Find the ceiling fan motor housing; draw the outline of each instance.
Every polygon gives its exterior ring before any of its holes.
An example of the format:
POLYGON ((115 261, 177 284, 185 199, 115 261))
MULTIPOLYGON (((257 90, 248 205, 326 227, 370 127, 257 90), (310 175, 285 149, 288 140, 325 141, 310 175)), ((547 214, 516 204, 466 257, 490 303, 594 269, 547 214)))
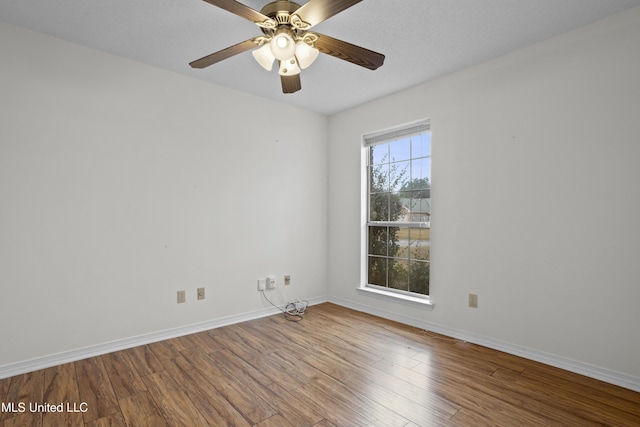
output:
MULTIPOLYGON (((285 38, 294 44, 298 41, 303 41, 310 44, 314 41, 311 39, 307 40, 305 35, 311 33, 306 33, 300 28, 308 25, 301 20, 295 13, 301 6, 293 1, 285 0, 277 0, 265 5, 259 12, 275 21, 275 27, 268 25, 262 25, 258 24, 267 37, 272 37, 274 40, 278 38, 285 38)), ((287 59, 293 55, 293 53, 286 58, 280 58, 283 53, 278 54, 274 51, 274 55, 281 60, 287 59)), ((276 50, 282 50, 285 46, 275 47, 276 50)))
POLYGON ((262 8, 260 12, 265 15, 277 21, 278 25, 290 25, 290 15, 300 8, 301 6, 294 2, 286 0, 276 0, 266 5, 262 8))

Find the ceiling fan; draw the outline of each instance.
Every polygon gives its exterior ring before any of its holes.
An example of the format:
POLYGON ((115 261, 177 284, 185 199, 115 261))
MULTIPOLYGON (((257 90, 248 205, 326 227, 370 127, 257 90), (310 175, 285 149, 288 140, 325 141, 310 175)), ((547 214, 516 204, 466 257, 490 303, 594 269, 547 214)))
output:
POLYGON ((259 12, 235 0, 203 0, 209 3, 253 22, 261 28, 263 35, 249 39, 189 63, 192 68, 204 68, 251 49, 254 57, 259 64, 268 71, 272 70, 273 63, 277 60, 283 93, 293 93, 301 89, 300 71, 313 63, 320 52, 344 60, 374 71, 384 63, 385 55, 309 30, 314 26, 363 0, 310 0, 302 6, 290 0, 276 0, 265 5, 259 12))

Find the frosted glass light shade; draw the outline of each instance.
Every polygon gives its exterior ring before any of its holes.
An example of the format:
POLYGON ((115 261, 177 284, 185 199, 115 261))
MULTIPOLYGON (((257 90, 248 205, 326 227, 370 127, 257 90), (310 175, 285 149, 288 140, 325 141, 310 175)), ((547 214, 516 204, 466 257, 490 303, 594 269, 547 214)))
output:
POLYGON ((319 54, 319 50, 313 47, 302 41, 296 42, 295 54, 300 68, 305 69, 311 65, 315 61, 319 54))
POLYGON ((290 76, 300 74, 301 71, 295 58, 291 56, 288 60, 280 62, 279 74, 282 76, 290 76))
POLYGON ((285 31, 281 31, 276 34, 271 41, 269 45, 272 53, 274 57, 281 61, 285 61, 294 56, 296 48, 295 42, 293 38, 289 33, 285 31))
POLYGON ((272 53, 269 44, 266 44, 258 49, 253 49, 252 53, 257 62, 264 68, 268 71, 271 71, 275 57, 272 53))

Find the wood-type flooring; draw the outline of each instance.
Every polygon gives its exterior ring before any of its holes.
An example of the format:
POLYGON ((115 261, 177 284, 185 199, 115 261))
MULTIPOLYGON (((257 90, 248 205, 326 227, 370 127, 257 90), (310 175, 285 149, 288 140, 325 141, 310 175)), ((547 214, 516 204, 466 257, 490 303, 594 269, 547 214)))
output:
POLYGON ((259 426, 263 427, 314 426, 398 426, 640 426, 640 393, 514 356, 358 312, 329 303, 308 307, 302 322, 291 322, 277 315, 124 350, 0 380, 0 426, 150 426, 259 426))

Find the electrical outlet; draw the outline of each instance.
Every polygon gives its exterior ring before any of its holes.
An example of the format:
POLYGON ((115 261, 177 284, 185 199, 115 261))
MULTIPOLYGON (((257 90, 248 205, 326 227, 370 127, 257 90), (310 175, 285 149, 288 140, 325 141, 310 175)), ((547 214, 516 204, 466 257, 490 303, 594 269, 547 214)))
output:
POLYGON ((276 278, 272 276, 268 276, 266 279, 266 283, 267 289, 274 289, 276 286, 276 278))
POLYGON ((258 291, 264 291, 266 287, 266 280, 264 279, 258 279, 258 291))
POLYGON ((185 303, 186 299, 186 292, 183 290, 177 292, 177 303, 185 303))
POLYGON ((290 275, 285 275, 284 278, 284 285, 287 286, 291 284, 291 279, 290 275))
POLYGON ((203 287, 199 287, 201 288, 197 288, 197 298, 198 300, 202 300, 205 299, 205 288, 203 287))
POLYGON ((469 296, 468 303, 469 307, 476 308, 478 307, 478 295, 476 294, 469 294, 469 296))

